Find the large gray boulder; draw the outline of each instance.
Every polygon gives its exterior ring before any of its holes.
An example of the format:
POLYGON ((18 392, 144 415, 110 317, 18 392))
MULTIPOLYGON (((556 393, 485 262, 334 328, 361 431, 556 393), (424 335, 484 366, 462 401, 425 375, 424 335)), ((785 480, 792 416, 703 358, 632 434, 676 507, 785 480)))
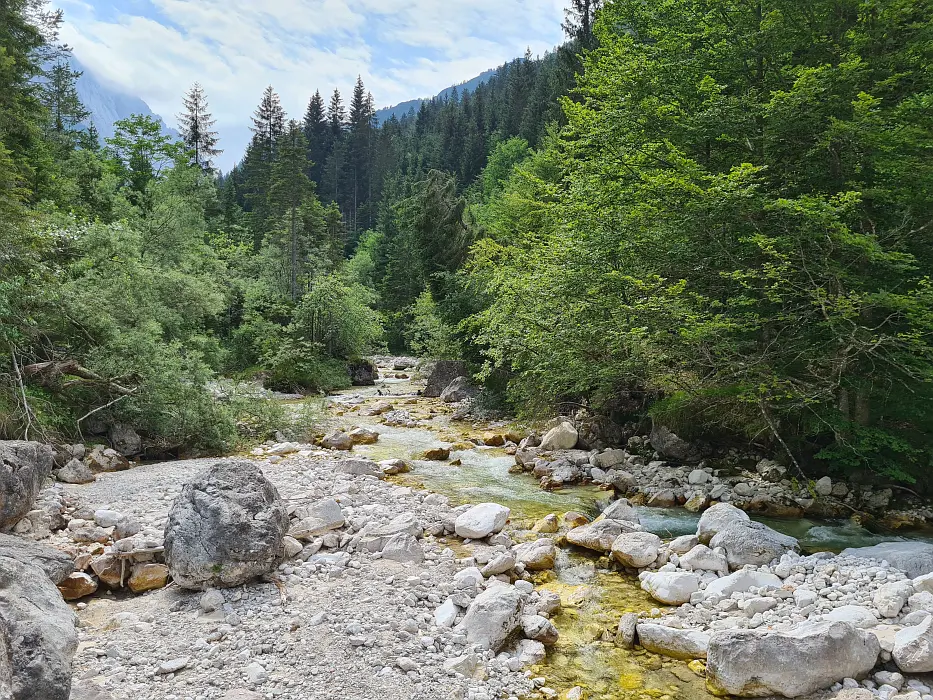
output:
POLYGON ((732 695, 742 697, 765 697, 776 695, 792 698, 810 694, 829 687, 845 678, 863 679, 874 667, 880 653, 880 644, 874 635, 844 622, 807 622, 787 631, 749 630, 730 630, 713 635, 707 655, 707 686, 717 695, 732 695))
POLYGON ((425 389, 423 391, 423 396, 434 398, 439 398, 443 392, 451 383, 455 378, 469 376, 465 363, 461 361, 443 360, 438 360, 434 365, 428 377, 425 389))
POLYGON ((174 580, 180 587, 194 590, 235 587, 271 571, 285 558, 284 538, 288 530, 289 520, 284 502, 256 464, 243 461, 217 462, 185 486, 171 508, 165 530, 165 559, 174 580))
POLYGON ((466 636, 468 644, 475 644, 482 648, 497 652, 521 625, 522 607, 524 598, 521 592, 513 586, 506 584, 493 586, 480 593, 470 605, 460 627, 466 636))
POLYGON ((708 545, 711 539, 721 530, 734 522, 750 522, 750 517, 742 510, 729 503, 718 503, 705 511, 698 522, 697 536, 699 543, 708 545))
POLYGON ((667 427, 654 422, 649 439, 651 446, 664 458, 686 463, 697 463, 704 457, 706 451, 700 445, 684 440, 667 427))
POLYGON ((794 538, 780 533, 761 523, 755 522, 733 522, 715 535, 710 541, 709 546, 714 550, 720 546, 725 550, 728 563, 733 570, 738 569, 746 565, 766 565, 790 551, 797 551, 799 542, 794 538))
POLYGON ((540 449, 546 451, 551 451, 570 450, 574 449, 579 440, 579 434, 576 428, 570 422, 562 421, 557 425, 546 433, 542 439, 540 449))
POLYGON ((902 542, 887 542, 868 547, 854 548, 845 549, 842 554, 860 558, 886 561, 893 567, 907 572, 909 577, 914 578, 933 572, 933 544, 919 541, 904 541, 902 542))
POLYGON ((56 585, 68 577, 75 569, 72 557, 59 549, 10 535, 0 534, 0 560, 5 559, 15 560, 25 565, 39 568, 56 585))
POLYGON ((53 582, 41 568, 11 557, 0 556, 0 698, 7 700, 68 700, 71 693, 71 665, 78 641, 74 615, 53 582))
POLYGON ((30 511, 44 481, 51 473, 54 463, 54 453, 50 446, 35 442, 19 441, 0 441, 0 531, 9 531, 30 511))
POLYGON ((454 379, 444 390, 441 394, 440 399, 446 403, 457 403, 474 397, 478 394, 478 390, 473 384, 469 377, 462 376, 454 379))
POLYGON ((118 453, 125 457, 132 457, 141 453, 143 448, 142 437, 131 427, 121 423, 116 423, 110 427, 108 435, 112 446, 118 453))
POLYGON ((901 629, 895 634, 892 656, 894 661, 901 670, 906 673, 926 673, 933 672, 933 617, 928 616, 919 624, 901 629))
POLYGON ((83 462, 77 459, 71 459, 65 466, 54 472, 56 478, 61 482, 73 484, 85 484, 95 482, 96 476, 92 470, 83 462))
POLYGON ((653 563, 657 559, 662 542, 658 536, 648 532, 622 533, 613 543, 611 550, 613 558, 624 566, 638 569, 646 567, 653 563))

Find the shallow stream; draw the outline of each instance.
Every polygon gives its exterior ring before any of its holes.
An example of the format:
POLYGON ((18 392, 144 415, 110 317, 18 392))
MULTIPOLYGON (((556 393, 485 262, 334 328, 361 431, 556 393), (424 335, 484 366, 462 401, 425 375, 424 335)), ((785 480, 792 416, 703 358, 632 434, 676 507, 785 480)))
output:
MULTIPOLYGON (((335 423, 347 427, 362 425, 380 432, 378 444, 354 447, 355 454, 377 460, 401 458, 412 464, 413 472, 396 478, 402 483, 421 487, 446 495, 455 503, 497 502, 512 509, 512 526, 527 526, 547 514, 577 511, 594 517, 609 501, 610 493, 589 485, 553 491, 542 490, 532 476, 509 474, 515 459, 499 448, 480 447, 462 448, 479 433, 472 423, 452 423, 445 408, 436 400, 414 397, 418 387, 406 380, 380 381, 375 388, 349 390, 331 399, 331 410, 335 423), (375 418, 339 414, 350 406, 378 396, 395 403, 396 409, 408 410, 422 427, 416 428, 388 427, 375 418), (438 447, 451 448, 450 461, 427 461, 420 458, 426 450, 438 447)), ((606 569, 608 562, 578 551, 562 551, 558 572, 539 576, 538 586, 560 593, 564 609, 554 620, 561 638, 538 671, 547 679, 549 686, 563 693, 577 685, 585 689, 588 700, 654 700, 711 698, 703 678, 683 663, 640 651, 617 648, 611 639, 619 619, 625 612, 647 612, 659 607, 639 586, 636 578, 606 569)), ((798 538, 804 551, 839 551, 847 547, 866 546, 903 537, 875 534, 850 521, 787 520, 755 518, 780 531, 798 538)), ((695 532, 699 515, 680 508, 637 508, 644 528, 666 539, 695 532)))

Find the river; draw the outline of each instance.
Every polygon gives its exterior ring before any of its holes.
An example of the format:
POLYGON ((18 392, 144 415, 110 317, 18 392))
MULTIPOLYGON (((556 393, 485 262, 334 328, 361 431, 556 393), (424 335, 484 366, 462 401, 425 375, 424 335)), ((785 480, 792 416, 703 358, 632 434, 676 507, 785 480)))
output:
MULTIPOLYGON (((512 508, 511 526, 517 530, 528 529, 535 520, 549 514, 576 511, 595 517, 610 500, 610 492, 591 486, 580 486, 554 491, 543 491, 532 476, 508 473, 515 460, 502 449, 470 445, 470 441, 489 429, 504 433, 504 426, 479 426, 470 422, 452 422, 449 409, 437 400, 417 397, 418 384, 402 379, 380 380, 375 387, 355 388, 329 398, 330 421, 343 427, 362 426, 376 430, 380 435, 377 444, 356 446, 353 453, 376 460, 400 458, 410 462, 413 472, 395 478, 401 483, 444 494, 456 503, 496 502, 512 508), (350 411, 354 406, 377 397, 394 402, 396 409, 408 410, 419 423, 417 429, 385 426, 379 417, 364 417, 350 411), (427 461, 420 458, 426 450, 437 447, 451 448, 450 461, 427 461)), ((537 576, 536 585, 560 593, 564 610, 553 620, 560 632, 560 640, 536 672, 545 677, 549 686, 563 692, 579 685, 591 700, 654 700, 711 698, 702 676, 683 663, 639 650, 625 650, 615 646, 612 637, 621 614, 628 612, 648 612, 660 606, 639 587, 638 579, 606 568, 608 561, 579 551, 562 550, 557 570, 537 576)), ((833 551, 903 538, 875 534, 850 521, 787 520, 756 518, 780 531, 798 538, 804 551, 833 551)), ((695 532, 699 515, 680 508, 637 508, 644 528, 666 539, 695 532)))

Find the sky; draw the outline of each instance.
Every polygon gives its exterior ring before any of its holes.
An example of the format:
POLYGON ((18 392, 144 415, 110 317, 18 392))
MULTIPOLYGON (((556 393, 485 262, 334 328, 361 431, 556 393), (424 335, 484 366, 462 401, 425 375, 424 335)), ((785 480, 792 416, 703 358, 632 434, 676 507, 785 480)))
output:
POLYGON ((205 89, 226 151, 219 164, 226 169, 240 157, 249 139, 249 118, 268 84, 277 90, 290 117, 300 118, 315 88, 328 96, 336 86, 347 99, 359 74, 380 108, 418 97, 428 97, 523 54, 528 47, 536 56, 560 43, 564 0, 57 0, 66 15, 61 39, 74 48, 74 55, 100 82, 127 94, 140 97, 172 127, 184 93, 197 80, 205 89))

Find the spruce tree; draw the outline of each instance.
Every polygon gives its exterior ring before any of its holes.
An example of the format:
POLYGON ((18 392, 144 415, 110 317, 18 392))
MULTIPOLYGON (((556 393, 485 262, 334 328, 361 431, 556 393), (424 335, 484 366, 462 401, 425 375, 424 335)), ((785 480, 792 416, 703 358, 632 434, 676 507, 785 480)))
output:
POLYGON ((328 163, 326 168, 329 191, 333 193, 333 200, 338 202, 340 194, 340 182, 343 177, 342 169, 345 160, 344 147, 343 143, 346 123, 346 111, 339 90, 335 89, 328 106, 327 117, 331 142, 328 163))
POLYGON ((182 139, 192 156, 192 163, 205 171, 213 171, 213 159, 224 151, 217 148, 218 138, 217 132, 210 130, 216 122, 209 111, 206 97, 200 83, 195 83, 189 90, 184 99, 185 112, 177 116, 182 139))
POLYGON ((253 136, 244 159, 243 167, 245 183, 245 198, 251 214, 254 239, 254 247, 258 250, 265 234, 268 230, 271 213, 269 198, 272 176, 272 168, 276 155, 278 143, 284 131, 285 115, 279 97, 270 85, 264 92, 262 99, 254 114, 252 130, 253 136))
POLYGON ((562 27, 570 39, 579 43, 580 47, 587 49, 593 48, 595 44, 594 26, 596 14, 601 8, 604 0, 571 0, 569 6, 565 10, 565 20, 562 27))
POLYGON ((60 60, 47 71, 42 93, 44 103, 49 113, 48 130, 52 139, 62 146, 72 147, 76 142, 80 124, 89 117, 90 113, 82 103, 78 94, 76 84, 78 78, 83 74, 79 71, 74 71, 66 61, 60 60))
POLYGON ((272 183, 270 193, 270 199, 277 210, 284 216, 289 232, 289 288, 291 299, 294 303, 298 298, 299 259, 298 212, 305 200, 313 191, 313 186, 306 173, 308 145, 301 126, 297 121, 291 120, 286 131, 279 139, 277 158, 272 171, 272 183))
POLYGON ((311 98, 303 120, 303 131, 308 144, 308 156, 310 163, 309 171, 311 179, 320 186, 322 181, 323 169, 328 153, 329 138, 327 118, 323 99, 318 89, 311 98))
POLYGON ((252 119, 253 143, 263 149, 263 153, 269 161, 273 159, 277 140, 285 132, 285 113, 281 105, 280 97, 270 84, 265 90, 261 101, 252 119))

